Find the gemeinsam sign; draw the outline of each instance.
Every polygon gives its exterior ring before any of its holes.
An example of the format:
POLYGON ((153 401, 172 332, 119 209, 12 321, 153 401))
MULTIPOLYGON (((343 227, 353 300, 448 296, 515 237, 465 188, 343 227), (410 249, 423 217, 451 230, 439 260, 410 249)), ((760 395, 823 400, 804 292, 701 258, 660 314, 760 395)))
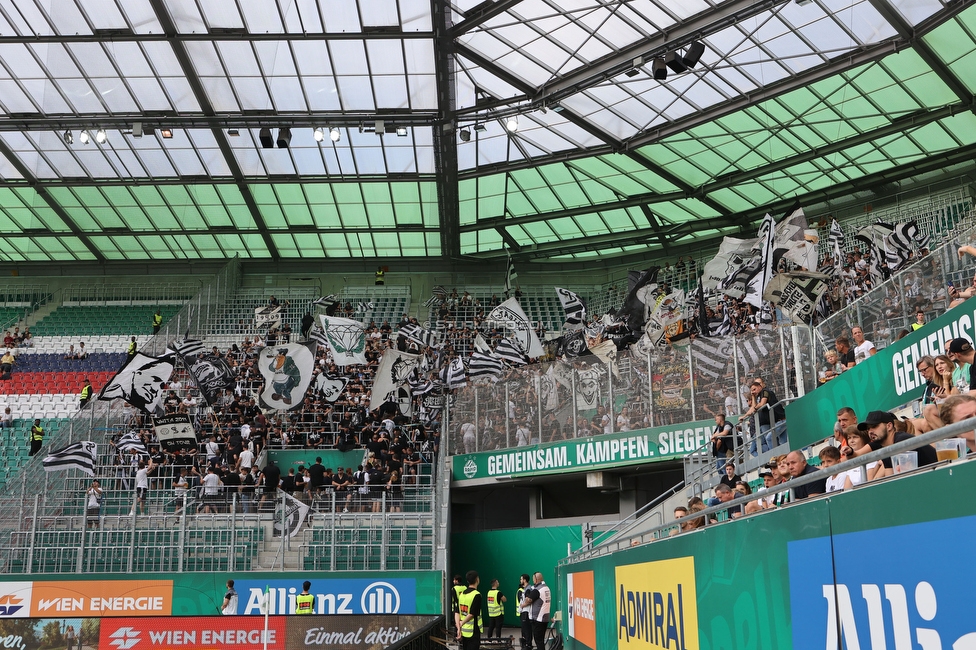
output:
POLYGON ((976 298, 971 298, 897 342, 881 350, 877 354, 785 407, 791 448, 797 449, 832 435, 837 411, 843 407, 852 407, 860 419, 872 410, 891 410, 921 396, 925 382, 916 369, 917 362, 922 356, 943 354, 947 340, 963 336, 973 342, 976 333, 976 298))
POLYGON ((606 467, 615 467, 680 458, 699 449, 708 442, 715 427, 713 419, 590 437, 528 446, 453 456, 453 480, 458 481, 473 480, 503 476, 508 477, 526 476, 567 471, 591 471, 606 467))

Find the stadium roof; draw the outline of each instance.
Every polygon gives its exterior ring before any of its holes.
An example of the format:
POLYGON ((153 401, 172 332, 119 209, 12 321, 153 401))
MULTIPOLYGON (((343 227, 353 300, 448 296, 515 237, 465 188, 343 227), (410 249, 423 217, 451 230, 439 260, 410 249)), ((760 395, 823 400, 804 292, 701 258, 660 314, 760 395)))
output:
POLYGON ((976 0, 598 0, 226 0, 16 0, 0 3, 0 257, 7 262, 218 259, 240 254, 255 259, 395 258, 500 259, 507 248, 522 259, 568 261, 681 250, 750 226, 768 209, 844 198, 857 191, 972 163, 976 149, 976 0), (698 65, 655 80, 654 61, 670 56, 678 70, 697 42, 704 46, 698 65), (287 126, 291 137, 288 148, 261 146, 262 128, 276 141, 287 126))

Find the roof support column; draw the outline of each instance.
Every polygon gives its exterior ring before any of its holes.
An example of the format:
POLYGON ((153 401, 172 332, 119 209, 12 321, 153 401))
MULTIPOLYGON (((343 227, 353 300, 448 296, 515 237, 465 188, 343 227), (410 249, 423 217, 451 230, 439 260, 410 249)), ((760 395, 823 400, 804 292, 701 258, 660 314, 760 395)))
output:
POLYGON ((431 0, 431 4, 435 37, 434 42, 436 83, 439 111, 439 121, 433 128, 433 136, 437 193, 441 235, 442 255, 450 259, 456 259, 461 255, 459 225, 458 162, 455 116, 456 105, 455 86, 455 66, 453 40, 450 30, 453 22, 450 0, 431 0))

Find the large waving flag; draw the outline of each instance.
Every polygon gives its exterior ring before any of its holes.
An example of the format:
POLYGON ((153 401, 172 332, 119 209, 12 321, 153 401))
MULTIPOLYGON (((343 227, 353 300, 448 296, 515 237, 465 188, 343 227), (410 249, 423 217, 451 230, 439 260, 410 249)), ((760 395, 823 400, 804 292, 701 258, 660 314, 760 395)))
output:
POLYGON ((188 372, 200 391, 202 396, 209 406, 214 404, 219 397, 223 390, 229 390, 234 388, 236 381, 234 370, 227 363, 225 359, 208 351, 202 341, 191 339, 185 339, 171 344, 171 347, 184 363, 188 372))
POLYGON ((121 399, 144 412, 151 415, 161 411, 160 403, 163 395, 163 385, 169 381, 174 369, 174 356, 168 355, 158 358, 137 352, 100 391, 97 399, 106 400, 121 399))
POLYGON ((485 320, 489 322, 501 323, 506 328, 512 331, 511 337, 525 354, 531 358, 539 357, 544 354, 544 350, 528 318, 514 297, 506 300, 490 312, 485 320))
POLYGON ((565 326, 569 329, 573 329, 582 325, 586 320, 586 309, 583 300, 575 293, 566 289, 556 287, 555 289, 566 315, 565 326))
POLYGON ((420 356, 392 349, 388 349, 384 352, 375 374, 372 387, 369 410, 374 410, 387 401, 396 401, 398 389, 403 387, 408 377, 418 365, 420 356))
POLYGON ((360 364, 364 366, 367 362, 365 355, 365 333, 364 326, 360 322, 350 319, 320 315, 319 317, 322 331, 326 342, 331 351, 336 365, 343 366, 360 364))
POLYGON ((50 472, 77 469, 93 477, 96 463, 97 446, 95 442, 81 441, 52 452, 43 459, 42 463, 45 471, 50 472))
POLYGON ((265 383, 259 397, 262 407, 283 410, 291 410, 302 406, 305 394, 312 381, 315 362, 315 345, 312 341, 304 343, 291 343, 262 348, 256 363, 265 383))

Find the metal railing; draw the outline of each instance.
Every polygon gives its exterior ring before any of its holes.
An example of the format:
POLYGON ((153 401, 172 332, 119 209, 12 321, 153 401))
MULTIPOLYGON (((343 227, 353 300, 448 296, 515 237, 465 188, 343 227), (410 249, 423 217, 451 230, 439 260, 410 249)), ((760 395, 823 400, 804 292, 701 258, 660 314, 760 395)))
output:
MULTIPOLYGON (((865 454, 837 464, 826 470, 821 470, 754 493, 689 514, 686 519, 674 520, 628 538, 615 537, 602 544, 575 552, 559 561, 560 566, 573 563, 623 550, 639 544, 651 543, 681 533, 680 524, 696 521, 702 525, 693 530, 722 523, 735 518, 727 516, 729 508, 741 507, 744 511, 747 503, 792 491, 798 487, 823 480, 829 476, 852 470, 937 441, 972 431, 976 421, 964 420, 865 454)), ((940 467, 946 463, 961 462, 958 460, 949 460, 922 467, 915 470, 876 481, 855 485, 854 490, 868 489, 881 481, 896 480, 940 467)), ((792 499, 790 504, 782 507, 793 507, 797 504, 826 497, 828 493, 797 501, 792 499)), ((743 517, 763 516, 761 511, 743 517)), ((691 530, 682 534, 690 534, 691 530)))

